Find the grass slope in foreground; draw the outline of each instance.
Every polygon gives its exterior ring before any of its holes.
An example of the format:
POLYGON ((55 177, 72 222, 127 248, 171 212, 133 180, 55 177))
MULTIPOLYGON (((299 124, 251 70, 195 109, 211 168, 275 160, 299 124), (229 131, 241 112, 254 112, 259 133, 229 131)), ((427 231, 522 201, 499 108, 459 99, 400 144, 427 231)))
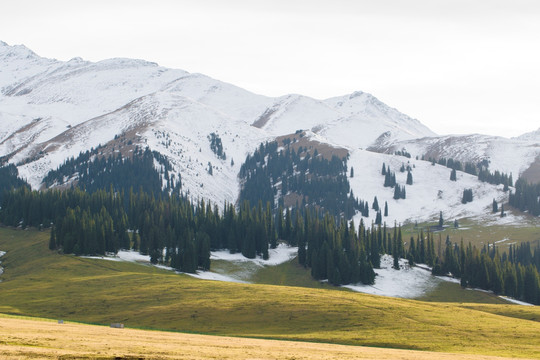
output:
POLYGON ((540 307, 519 307, 519 312, 514 305, 491 305, 487 310, 476 304, 427 303, 418 301, 379 297, 350 292, 281 286, 226 283, 200 280, 151 267, 134 264, 79 258, 68 255, 59 255, 47 249, 48 233, 43 232, 10 230, 2 228, 0 232, 0 249, 8 252, 2 259, 2 265, 5 269, 0 286, 0 312, 104 324, 120 322, 133 327, 236 336, 295 340, 458 353, 540 358, 540 307))
POLYGON ((115 329, 99 326, 68 323, 60 324, 42 319, 26 319, 0 315, 0 336, 3 340, 0 344, 1 359, 56 359, 60 358, 95 359, 188 359, 192 360, 207 359, 305 359, 315 360, 376 359, 430 360, 435 358, 442 359, 475 360, 503 359, 498 357, 488 357, 481 355, 437 353, 432 352, 375 348, 329 344, 225 337, 129 329, 115 329))

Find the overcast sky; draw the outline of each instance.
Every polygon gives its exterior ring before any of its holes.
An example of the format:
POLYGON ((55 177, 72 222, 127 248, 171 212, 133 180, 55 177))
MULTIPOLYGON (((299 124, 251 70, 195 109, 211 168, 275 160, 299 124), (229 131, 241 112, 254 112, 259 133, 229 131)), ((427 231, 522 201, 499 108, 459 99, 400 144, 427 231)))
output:
POLYGON ((11 45, 23 44, 42 56, 65 60, 78 56, 93 61, 114 57, 142 58, 164 66, 202 73, 263 95, 274 96, 297 93, 320 99, 347 94, 357 90, 369 92, 387 104, 419 120, 439 134, 476 132, 511 137, 540 128, 540 1, 534 0, 287 0, 195 0, 191 1, 85 0, 0 0, 0 39, 11 45))

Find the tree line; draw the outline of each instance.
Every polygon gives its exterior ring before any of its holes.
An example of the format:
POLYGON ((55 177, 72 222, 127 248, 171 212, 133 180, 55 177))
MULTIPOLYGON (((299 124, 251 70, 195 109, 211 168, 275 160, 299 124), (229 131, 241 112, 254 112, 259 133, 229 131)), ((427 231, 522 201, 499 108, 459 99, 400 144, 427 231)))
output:
POLYGON ((540 183, 534 184, 529 183, 525 180, 521 178, 516 181, 515 188, 515 192, 511 192, 509 196, 509 204, 515 208, 521 211, 527 211, 531 214, 535 216, 540 216, 540 183))
POLYGON ((99 147, 79 154, 76 158, 72 157, 68 159, 56 169, 51 171, 44 177, 43 182, 47 188, 67 183, 85 190, 91 192, 106 188, 112 185, 113 189, 117 191, 142 188, 146 192, 150 192, 157 195, 163 192, 181 192, 181 178, 172 173, 172 166, 165 156, 155 151, 151 151, 147 146, 144 150, 138 146, 130 155, 125 157, 119 152, 114 155, 105 156, 99 154, 101 148, 99 147), (159 164, 158 172, 154 165, 154 161, 159 164))
MULTIPOLYGON (((477 163, 467 162, 461 162, 452 158, 443 158, 436 159, 429 157, 428 160, 433 164, 438 163, 438 164, 452 169, 450 180, 456 181, 456 171, 462 171, 477 177, 480 181, 495 185, 504 184, 504 191, 508 191, 509 186, 513 186, 513 179, 512 174, 507 174, 496 170, 492 173, 489 169, 489 160, 483 160, 477 163)), ((422 160, 425 160, 425 156, 422 156, 422 160)))
POLYGON ((538 245, 532 253, 530 243, 523 243, 519 245, 510 245, 508 252, 500 252, 497 246, 488 244, 481 249, 471 245, 465 246, 462 241, 460 245, 452 243, 447 236, 446 244, 443 256, 437 259, 432 271, 436 275, 443 275, 450 274, 461 279, 461 286, 479 288, 492 291, 496 294, 505 295, 540 306, 540 249, 538 245))
POLYGON ((338 157, 334 155, 329 159, 320 155, 317 150, 311 150, 306 147, 299 146, 296 150, 290 146, 290 139, 286 139, 284 147, 278 150, 278 142, 269 142, 260 144, 259 148, 252 154, 248 154, 240 169, 239 176, 242 180, 242 184, 239 197, 240 201, 247 200, 254 204, 260 199, 264 203, 269 202, 275 212, 279 206, 301 208, 310 206, 320 208, 322 213, 327 212, 335 216, 343 216, 349 220, 357 211, 366 212, 364 202, 357 199, 352 192, 347 177, 347 159, 338 157))

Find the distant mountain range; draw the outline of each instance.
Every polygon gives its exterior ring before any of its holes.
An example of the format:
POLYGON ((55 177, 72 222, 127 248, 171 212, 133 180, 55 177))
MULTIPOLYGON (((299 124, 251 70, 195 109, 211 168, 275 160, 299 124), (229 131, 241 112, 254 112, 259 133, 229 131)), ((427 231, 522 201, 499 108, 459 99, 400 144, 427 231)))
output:
POLYGON ((173 166, 173 173, 182 176, 182 190, 194 197, 210 199, 217 204, 237 201, 241 184, 238 174, 244 159, 262 143, 303 129, 312 141, 346 150, 357 175, 349 180, 356 196, 369 199, 379 195, 379 202, 388 201, 395 220, 432 217, 442 206, 456 216, 479 214, 494 198, 504 199, 505 195, 500 188, 479 182, 468 174, 462 174, 463 182, 448 183, 449 170, 440 166, 433 167, 421 158, 451 158, 464 162, 489 161, 490 169, 524 176, 533 181, 540 181, 540 130, 510 139, 485 135, 439 136, 420 122, 386 105, 370 94, 362 92, 321 100, 294 94, 273 98, 259 95, 201 74, 192 74, 182 70, 168 69, 147 61, 128 59, 110 59, 94 63, 75 58, 66 62, 41 57, 22 45, 12 46, 0 41, 0 155, 2 162, 16 164, 20 173, 35 189, 43 187, 42 180, 49 171, 55 169, 66 160, 92 148, 107 144, 111 152, 120 152, 119 139, 134 145, 147 146, 167 157, 173 166), (416 184, 407 189, 410 202, 394 200, 388 189, 383 188, 379 172, 384 161, 397 171, 402 162, 413 165, 416 184), (479 201, 474 209, 459 202, 464 183, 477 190, 479 201), (212 133, 219 135, 226 157, 221 158, 210 148, 209 138, 212 133), (413 155, 410 159, 394 155, 397 150, 413 155))

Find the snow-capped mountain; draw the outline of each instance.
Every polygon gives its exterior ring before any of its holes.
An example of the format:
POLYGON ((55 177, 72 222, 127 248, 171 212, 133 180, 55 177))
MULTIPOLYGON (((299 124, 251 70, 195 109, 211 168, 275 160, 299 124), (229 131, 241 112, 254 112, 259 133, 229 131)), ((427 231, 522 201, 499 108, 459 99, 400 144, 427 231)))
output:
MULTIPOLYGON (((529 169, 540 163, 540 130, 511 139, 500 137, 477 134, 469 135, 453 135, 430 137, 385 143, 374 143, 369 149, 375 151, 389 153, 404 149, 412 155, 422 157, 438 159, 443 158, 452 158, 459 161, 476 163, 485 160, 489 162, 490 169, 510 173, 516 178, 521 175, 530 173, 529 169)), ((536 182, 540 181, 540 177, 530 174, 528 180, 536 182)))
MULTIPOLYGON (((239 190, 238 172, 245 157, 263 142, 304 129, 312 140, 346 149, 357 172, 365 167, 367 177, 351 179, 351 186, 357 196, 368 200, 374 193, 385 191, 372 184, 382 184, 378 171, 383 161, 401 163, 402 159, 392 160, 392 156, 374 153, 363 149, 390 153, 404 148, 413 155, 443 156, 470 161, 490 159, 491 168, 513 173, 515 178, 533 164, 539 153, 540 135, 538 131, 513 139, 508 139, 476 135, 456 137, 438 136, 418 121, 384 104, 371 95, 363 92, 322 100, 294 94, 273 98, 259 95, 201 74, 191 74, 182 70, 168 69, 146 61, 129 59, 110 59, 94 63, 75 58, 66 62, 40 57, 24 46, 10 46, 0 41, 0 160, 18 165, 19 173, 35 188, 39 188, 47 172, 58 167, 67 159, 99 145, 113 144, 120 135, 137 145, 148 146, 166 156, 174 167, 173 173, 181 174, 183 190, 195 198, 207 198, 218 204, 237 201, 239 190), (219 134, 227 159, 218 158, 210 148, 208 136, 212 133, 219 134)), ((407 193, 421 199, 423 189, 430 194, 426 201, 437 195, 431 187, 446 187, 424 164, 418 163, 418 186, 407 193)), ((480 190, 488 206, 492 199, 503 196, 494 186, 480 190)), ((460 185, 453 189, 446 199, 459 206, 460 185)), ((422 203, 426 216, 431 216, 437 207, 422 203)), ((396 220, 405 221, 406 211, 395 211, 396 220)), ((475 187, 474 179, 467 179, 467 187, 475 187)), ((446 173, 443 168, 434 173, 446 173)), ((423 215, 420 208, 415 216, 423 215)))

